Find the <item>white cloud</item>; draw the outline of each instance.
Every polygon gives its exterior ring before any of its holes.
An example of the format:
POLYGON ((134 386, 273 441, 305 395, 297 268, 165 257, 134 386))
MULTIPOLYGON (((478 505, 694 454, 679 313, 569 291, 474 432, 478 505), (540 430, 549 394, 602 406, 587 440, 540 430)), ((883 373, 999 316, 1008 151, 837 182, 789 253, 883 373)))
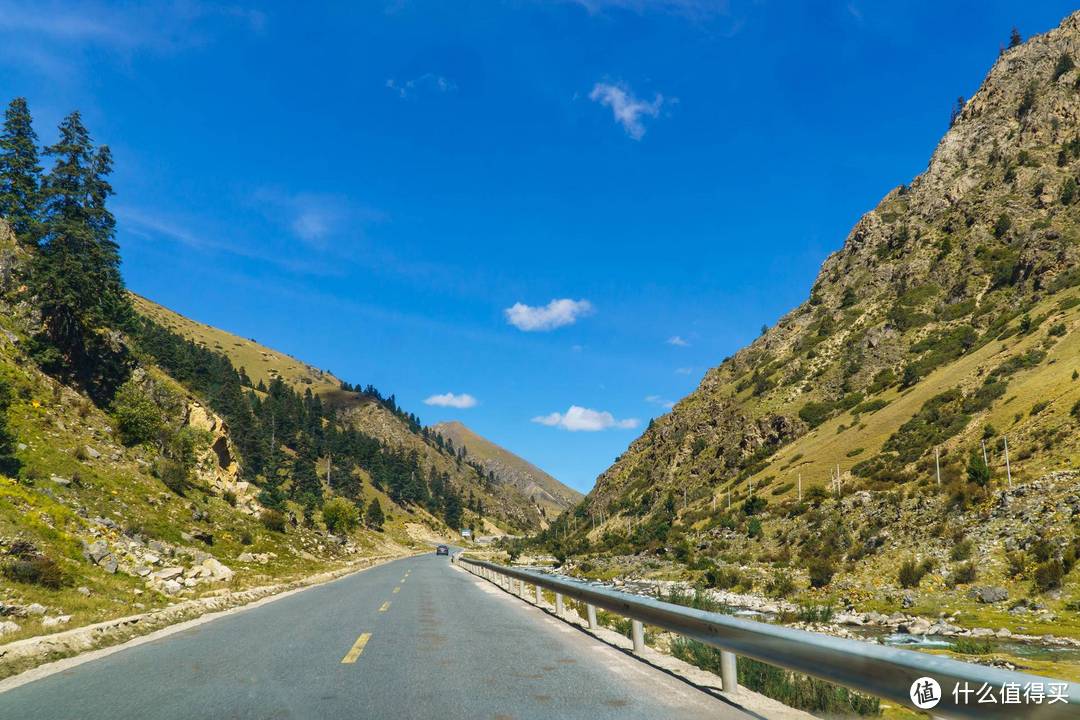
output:
POLYGON ((392 78, 386 80, 385 86, 396 93, 399 98, 403 100, 413 98, 422 92, 428 92, 443 94, 456 91, 457 85, 444 76, 431 73, 426 73, 414 79, 402 81, 392 78))
POLYGON ((425 399, 424 403, 430 406, 449 407, 461 409, 471 408, 477 405, 476 398, 467 393, 457 394, 450 392, 443 394, 433 395, 425 399))
POLYGON ((679 335, 675 335, 667 339, 666 343, 673 346, 682 347, 687 347, 691 344, 679 335))
POLYGON ((337 237, 361 235, 365 225, 386 219, 383 214, 369 207, 357 204, 345 196, 305 192, 288 192, 274 187, 265 187, 255 191, 252 199, 267 218, 288 228, 295 237, 312 247, 320 250, 327 249, 330 240, 337 237))
POLYGON ((657 94, 652 102, 648 102, 638 99, 628 87, 600 82, 596 84, 590 93, 589 99, 611 108, 615 121, 621 124, 628 136, 635 140, 640 140, 646 132, 642 120, 643 116, 657 117, 664 100, 663 95, 657 94))
POLYGON ((525 332, 540 331, 548 331, 556 328, 575 323, 578 318, 592 313, 594 309, 591 303, 587 300, 553 299, 545 306, 530 306, 519 302, 504 310, 508 323, 525 332))
POLYGON ((610 412, 597 410, 571 405, 566 413, 553 412, 549 414, 532 418, 532 422, 573 432, 581 431, 594 432, 611 428, 626 429, 632 429, 637 427, 639 422, 636 418, 616 419, 610 412))
POLYGON ((657 405, 666 409, 669 409, 673 408, 675 403, 673 401, 667 400, 658 395, 649 395, 645 397, 645 401, 651 404, 657 405))
POLYGON ((675 374, 685 375, 689 375, 693 373, 693 368, 689 367, 680 367, 675 370, 675 374))

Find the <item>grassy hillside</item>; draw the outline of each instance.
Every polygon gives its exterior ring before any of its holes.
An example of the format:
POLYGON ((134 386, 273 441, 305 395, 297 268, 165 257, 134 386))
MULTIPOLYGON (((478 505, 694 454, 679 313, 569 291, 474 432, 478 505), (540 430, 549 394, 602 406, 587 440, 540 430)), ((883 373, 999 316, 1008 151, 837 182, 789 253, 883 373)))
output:
POLYGON ((338 412, 340 418, 362 432, 389 446, 416 453, 424 466, 449 476, 450 482, 472 501, 467 505, 482 512, 466 511, 467 523, 495 522, 495 531, 519 531, 539 528, 544 517, 536 511, 530 494, 499 476, 489 478, 489 469, 480 468, 441 447, 437 438, 416 426, 411 427, 404 414, 363 393, 344 389, 341 379, 292 357, 222 330, 191 320, 139 296, 132 296, 137 312, 204 347, 224 354, 236 368, 244 370, 253 385, 268 384, 277 378, 302 393, 309 390, 338 412))
POLYGON ((891 192, 856 224, 841 249, 825 261, 808 299, 749 345, 708 372, 698 388, 650 426, 600 479, 585 501, 559 521, 560 541, 550 532, 543 539, 593 572, 612 574, 652 571, 718 587, 887 611, 954 612, 963 624, 1080 637, 1080 573, 1074 568, 1080 551, 1080 128, 1080 15, 1072 15, 1058 29, 1003 52, 977 93, 964 104, 921 176, 891 192), (973 596, 989 585, 1008 597, 981 603, 973 596))
POLYGON ((465 448, 468 456, 479 461, 484 468, 494 473, 505 482, 512 484, 541 510, 544 527, 548 518, 553 518, 582 499, 582 494, 564 485, 547 473, 520 457, 478 435, 458 420, 436 424, 431 430, 452 441, 456 448, 465 448))

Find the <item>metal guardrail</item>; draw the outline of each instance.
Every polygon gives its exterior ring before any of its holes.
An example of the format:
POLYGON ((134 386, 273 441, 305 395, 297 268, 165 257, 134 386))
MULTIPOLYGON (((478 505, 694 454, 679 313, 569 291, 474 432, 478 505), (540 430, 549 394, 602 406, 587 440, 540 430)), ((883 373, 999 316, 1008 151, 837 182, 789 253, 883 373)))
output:
POLYGON ((938 703, 927 711, 932 717, 990 720, 1055 720, 1080 717, 1080 684, 1073 683, 856 640, 851 640, 689 608, 580 581, 458 556, 456 560, 475 574, 501 584, 508 590, 525 598, 525 583, 535 586, 536 604, 540 604, 540 587, 556 593, 556 613, 562 615, 564 596, 586 603, 589 626, 596 629, 596 607, 630 618, 635 653, 644 649, 644 623, 721 649, 721 676, 725 692, 736 687, 736 656, 743 656, 840 685, 914 709, 915 682, 929 677, 938 684, 938 703))

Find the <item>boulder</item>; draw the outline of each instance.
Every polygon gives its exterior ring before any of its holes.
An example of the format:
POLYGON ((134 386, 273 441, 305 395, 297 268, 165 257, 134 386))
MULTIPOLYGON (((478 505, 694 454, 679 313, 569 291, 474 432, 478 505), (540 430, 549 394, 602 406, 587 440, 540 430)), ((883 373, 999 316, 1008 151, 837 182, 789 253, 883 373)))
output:
POLYGON ((80 586, 75 590, 80 594, 88 597, 92 594, 89 588, 85 586, 80 586))
POLYGON ((58 485, 66 487, 71 485, 72 481, 71 479, 56 475, 57 474, 50 474, 50 481, 58 485))
POLYGON ((46 607, 38 603, 33 603, 26 607, 27 614, 37 616, 43 616, 46 612, 46 607))
POLYGON ((987 604, 1004 601, 1008 599, 1008 590, 999 586, 984 586, 975 588, 969 592, 969 596, 981 603, 987 604))
POLYGON ((99 563, 102 559, 110 554, 107 543, 103 540, 98 540, 84 547, 84 555, 94 563, 99 563))
POLYGON ((181 584, 174 580, 168 580, 162 584, 161 588, 164 593, 172 595, 180 592, 182 588, 181 584))
POLYGON ((215 558, 209 558, 202 563, 202 567, 206 569, 214 580, 227 580, 233 577, 234 572, 215 558))
POLYGON ((917 602, 917 596, 915 592, 911 590, 905 590, 902 595, 901 600, 902 607, 906 609, 914 606, 917 602))
POLYGON ((110 554, 106 556, 97 564, 109 574, 115 574, 119 566, 117 560, 110 554))
POLYGON ((136 575, 140 577, 145 577, 149 575, 152 571, 150 567, 146 565, 139 565, 134 568, 132 572, 136 575))
POLYGON ((18 631, 21 628, 18 624, 12 621, 0 621, 0 636, 18 631))
POLYGON ((42 627, 54 627, 60 625, 66 624, 70 621, 71 617, 70 615, 59 615, 61 616, 47 617, 42 620, 42 627))
POLYGON ((87 456, 93 459, 98 459, 101 457, 101 453, 94 448, 89 445, 85 445, 84 450, 87 456))
POLYGON ((165 581, 169 581, 182 575, 184 571, 184 569, 180 567, 169 567, 153 573, 153 577, 158 580, 165 581))

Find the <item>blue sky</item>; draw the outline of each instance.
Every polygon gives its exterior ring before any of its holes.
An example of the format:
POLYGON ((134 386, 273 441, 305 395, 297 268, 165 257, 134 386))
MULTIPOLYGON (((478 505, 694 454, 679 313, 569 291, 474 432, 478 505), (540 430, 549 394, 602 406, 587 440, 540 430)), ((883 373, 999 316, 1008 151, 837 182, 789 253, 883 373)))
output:
POLYGON ((260 341, 361 384, 373 383, 430 423, 455 417, 583 491, 666 405, 693 390, 704 373, 806 297, 821 262, 886 191, 920 173, 942 133, 957 95, 972 95, 1014 24, 1026 35, 1050 30, 1073 8, 1065 2, 708 2, 704 0, 564 0, 340 2, 300 11, 298 3, 64 3, 0 1, 0 97, 27 96, 44 142, 65 112, 79 107, 96 140, 113 146, 123 272, 132 289, 191 317, 260 341))

